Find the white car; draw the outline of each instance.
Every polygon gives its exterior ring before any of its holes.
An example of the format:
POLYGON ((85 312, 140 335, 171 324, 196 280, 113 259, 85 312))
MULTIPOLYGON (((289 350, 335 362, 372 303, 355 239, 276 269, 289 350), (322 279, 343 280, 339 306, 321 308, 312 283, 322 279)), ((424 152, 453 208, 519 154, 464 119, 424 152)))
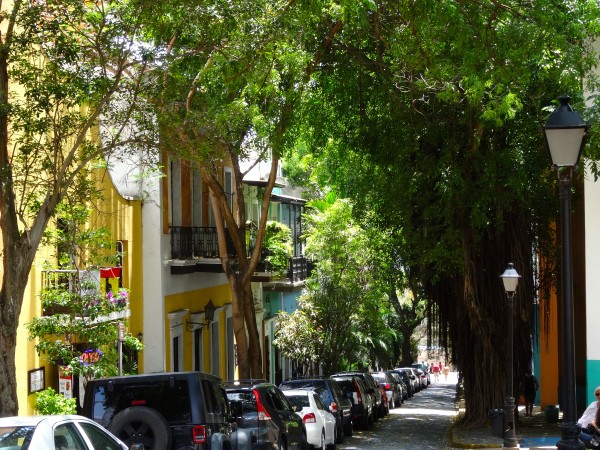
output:
POLYGON ((307 442, 315 448, 323 450, 328 449, 335 449, 336 445, 336 423, 335 418, 330 412, 317 393, 311 390, 296 390, 286 390, 282 392, 288 399, 296 413, 302 418, 306 428, 307 442))
POLYGON ((108 450, 143 450, 143 446, 139 444, 132 444, 129 448, 111 433, 93 421, 84 417, 75 415, 54 415, 50 416, 36 416, 8 417, 0 418, 0 449, 13 450, 29 449, 34 450, 93 450, 97 449, 108 450))

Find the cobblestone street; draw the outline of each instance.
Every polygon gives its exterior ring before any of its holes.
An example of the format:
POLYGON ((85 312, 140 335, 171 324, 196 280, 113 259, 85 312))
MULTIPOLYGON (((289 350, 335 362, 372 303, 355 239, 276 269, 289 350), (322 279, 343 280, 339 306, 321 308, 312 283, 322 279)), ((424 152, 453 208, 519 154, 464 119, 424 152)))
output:
POLYGON ((428 388, 416 394, 411 398, 405 401, 401 407, 391 410, 389 415, 375 423, 370 430, 366 431, 359 429, 354 431, 354 436, 346 439, 345 443, 337 448, 347 450, 387 450, 410 449, 451 449, 450 426, 456 414, 455 406, 456 380, 455 374, 450 374, 446 382, 442 375, 439 382, 432 382, 428 388))

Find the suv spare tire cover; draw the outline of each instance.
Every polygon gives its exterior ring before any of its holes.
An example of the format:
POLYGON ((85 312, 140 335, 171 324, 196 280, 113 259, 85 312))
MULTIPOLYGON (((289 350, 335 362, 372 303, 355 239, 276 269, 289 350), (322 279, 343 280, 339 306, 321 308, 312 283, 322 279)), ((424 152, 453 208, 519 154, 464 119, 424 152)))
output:
POLYGON ((171 434, 168 422, 161 414, 152 408, 141 406, 136 406, 127 408, 115 415, 108 427, 109 430, 119 438, 128 446, 134 443, 142 443, 145 450, 167 450, 171 448, 171 434))

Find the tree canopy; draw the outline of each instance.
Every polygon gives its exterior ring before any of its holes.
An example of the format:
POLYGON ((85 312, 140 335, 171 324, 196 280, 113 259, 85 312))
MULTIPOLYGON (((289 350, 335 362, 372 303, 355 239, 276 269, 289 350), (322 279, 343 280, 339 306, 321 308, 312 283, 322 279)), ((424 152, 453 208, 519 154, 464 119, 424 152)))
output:
POLYGON ((554 179, 540 131, 553 100, 566 91, 575 98, 575 108, 583 110, 582 79, 598 87, 589 70, 598 62, 589 45, 598 32, 598 4, 590 1, 545 2, 491 1, 461 2, 439 1, 364 2, 356 15, 348 18, 317 73, 303 104, 303 121, 298 122, 298 148, 311 150, 313 178, 354 200, 357 217, 368 217, 373 224, 394 233, 398 260, 412 289, 437 306, 441 333, 450 336, 454 361, 464 375, 467 406, 466 422, 484 422, 488 410, 502 403, 504 384, 505 320, 502 289, 497 277, 512 260, 524 278, 516 299, 516 370, 522 370, 530 359, 531 311, 537 292, 533 282, 550 280, 549 273, 534 278, 535 254, 553 255, 552 229, 548 225, 555 219, 558 203, 554 194, 554 179))
POLYGON ((144 84, 144 70, 150 51, 137 44, 141 38, 139 12, 128 3, 72 0, 26 1, 16 0, 2 5, 0 51, 0 223, 2 238, 2 262, 0 294, 0 352, 3 356, 0 368, 0 416, 16 415, 18 411, 16 392, 15 355, 18 320, 32 263, 49 223, 57 214, 58 204, 78 205, 89 201, 97 192, 88 174, 91 169, 109 155, 118 155, 135 148, 153 147, 156 141, 151 128, 133 127, 138 120, 147 117, 146 105, 139 95, 144 84))

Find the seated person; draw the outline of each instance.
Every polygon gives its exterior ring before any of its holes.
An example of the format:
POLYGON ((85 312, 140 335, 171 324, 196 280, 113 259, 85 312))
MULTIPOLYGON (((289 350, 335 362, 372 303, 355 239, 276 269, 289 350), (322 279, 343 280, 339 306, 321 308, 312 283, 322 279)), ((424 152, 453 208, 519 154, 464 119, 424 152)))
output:
POLYGON ((580 440, 585 444, 586 448, 589 448, 590 442, 594 433, 599 432, 600 434, 600 419, 599 415, 600 397, 600 386, 595 389, 596 400, 588 406, 577 423, 577 424, 581 426, 580 440))

